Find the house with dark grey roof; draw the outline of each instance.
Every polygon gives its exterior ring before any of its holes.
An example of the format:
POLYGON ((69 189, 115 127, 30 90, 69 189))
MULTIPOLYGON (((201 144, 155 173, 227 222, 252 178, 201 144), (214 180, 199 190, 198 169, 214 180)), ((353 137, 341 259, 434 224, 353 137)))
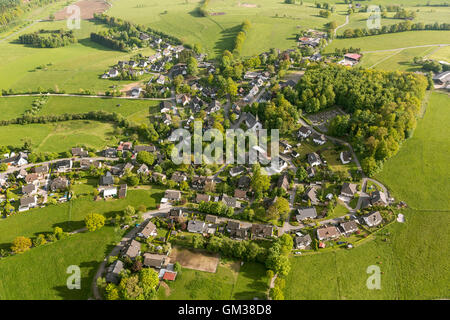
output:
POLYGON ((251 178, 248 176, 241 176, 238 181, 238 188, 240 189, 244 189, 248 190, 250 187, 251 182, 251 178))
POLYGON ((252 113, 248 112, 246 114, 245 123, 247 126, 249 130, 254 130, 254 131, 263 129, 262 128, 262 124, 258 121, 258 116, 255 117, 252 113))
POLYGON ((241 204, 236 198, 228 196, 229 195, 223 194, 222 198, 222 202, 227 206, 233 208, 240 208, 241 206, 241 204))
POLYGON ((330 227, 326 227, 317 229, 317 236, 319 240, 329 240, 337 238, 340 236, 340 233, 338 229, 334 226, 328 226, 330 227))
POLYGON ((123 256, 126 256, 132 259, 133 259, 140 255, 141 243, 133 239, 127 244, 127 246, 123 248, 123 256))
POLYGON ((108 148, 103 151, 103 156, 109 158, 113 158, 117 157, 117 150, 114 148, 108 148))
POLYGON ((151 153, 156 151, 156 147, 153 145, 138 145, 134 146, 134 153, 138 153, 142 151, 150 152, 151 153))
POLYGON ((78 148, 72 148, 71 152, 74 157, 87 157, 89 153, 87 152, 89 151, 85 150, 82 148, 76 147, 78 148))
POLYGON ((321 134, 320 135, 318 134, 314 134, 312 138, 313 138, 314 143, 321 145, 325 144, 326 140, 326 139, 325 135, 321 134))
POLYGON ((308 234, 306 235, 294 237, 294 244, 295 248, 300 249, 302 250, 307 248, 312 242, 311 236, 308 234))
POLYGON ((37 206, 37 198, 34 194, 33 196, 25 196, 20 199, 20 201, 19 212, 26 211, 33 207, 37 206))
POLYGON ((233 178, 234 177, 245 172, 246 170, 244 166, 238 165, 240 166, 236 166, 234 167, 230 170, 230 174, 233 178))
POLYGON ((117 285, 120 281, 120 274, 121 272, 124 268, 123 262, 119 260, 116 260, 108 267, 107 272, 105 279, 107 283, 113 283, 117 285))
POLYGON ((143 254, 144 260, 143 265, 147 267, 151 267, 159 269, 163 268, 166 265, 168 258, 166 255, 147 253, 143 254))
POLYGON ((344 222, 340 224, 341 232, 343 234, 347 236, 357 231, 358 231, 358 226, 356 222, 356 221, 353 220, 351 221, 344 222))
POLYGON ((374 227, 377 226, 382 223, 383 219, 379 211, 374 211, 376 212, 372 212, 367 215, 363 217, 364 222, 370 227, 374 227))
POLYGON ((245 239, 246 239, 248 235, 248 231, 249 231, 251 227, 251 223, 245 223, 238 221, 229 220, 226 228, 232 238, 245 239))
POLYGON ((286 192, 289 188, 289 180, 287 174, 284 174, 280 176, 277 182, 277 187, 285 190, 286 192))
POLYGON ((125 198, 127 194, 127 184, 121 184, 119 188, 118 194, 118 198, 125 198))
POLYGON ((317 215, 316 208, 312 206, 310 207, 305 208, 297 209, 296 221, 301 222, 304 220, 309 219, 313 219, 317 217, 317 215))
POLYGON ((23 186, 22 187, 22 193, 25 195, 32 195, 36 193, 37 189, 36 185, 34 184, 28 184, 23 186))
POLYGON ((210 201, 211 197, 210 195, 204 194, 197 194, 196 197, 196 202, 199 203, 203 201, 206 202, 210 201))
POLYGON ((104 176, 100 177, 99 185, 102 186, 112 186, 114 183, 114 179, 111 173, 111 172, 108 171, 104 176))
POLYGON ((69 184, 69 182, 67 178, 63 177, 59 177, 51 181, 50 189, 53 191, 63 191, 67 189, 69 184))
POLYGON ((219 218, 217 216, 208 214, 205 218, 205 222, 206 222, 210 224, 216 224, 219 220, 219 218))
POLYGON ((315 152, 307 154, 307 160, 311 167, 320 165, 322 163, 319 155, 315 152))
POLYGON ((54 166, 55 166, 56 171, 62 173, 62 172, 66 172, 72 169, 72 164, 73 166, 72 160, 59 160, 61 161, 57 161, 54 166))
POLYGON ((299 129, 298 134, 298 136, 302 138, 306 138, 312 133, 310 129, 304 126, 303 126, 299 129))
POLYGON ((353 198, 356 193, 358 192, 357 188, 357 184, 356 184, 345 182, 342 187, 341 190, 341 195, 346 197, 353 198))
POLYGON ((146 239, 152 236, 156 236, 157 234, 157 229, 154 223, 149 220, 143 227, 141 231, 138 234, 138 236, 146 239))
POLYGON ((181 192, 177 190, 167 190, 166 189, 164 198, 168 199, 170 201, 176 201, 181 199, 181 192))
POLYGON ((172 180, 177 183, 180 183, 187 180, 187 175, 185 173, 178 171, 177 171, 173 173, 171 179, 172 180))
POLYGON ((256 238, 268 238, 272 237, 274 228, 272 225, 256 224, 252 224, 251 229, 252 236, 256 238))
POLYGON ((372 206, 387 206, 388 204, 387 198, 385 193, 381 191, 374 191, 371 195, 371 199, 370 199, 372 206))
POLYGON ((204 233, 206 230, 206 226, 205 222, 198 220, 189 220, 187 228, 188 231, 194 233, 204 233))

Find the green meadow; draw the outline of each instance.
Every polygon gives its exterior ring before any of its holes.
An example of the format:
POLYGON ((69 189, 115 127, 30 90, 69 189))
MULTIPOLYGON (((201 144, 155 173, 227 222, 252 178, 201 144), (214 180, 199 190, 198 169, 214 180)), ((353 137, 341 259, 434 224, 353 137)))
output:
MULTIPOLYGON (((0 299, 88 299, 91 295, 91 286, 93 277, 100 263, 122 236, 123 231, 107 226, 98 231, 76 234, 62 240, 32 249, 24 253, 0 259, 0 271, 3 276, 0 285, 0 299), (69 265, 79 266, 81 270, 81 290, 69 290, 66 286, 67 275, 66 270, 69 265)), ((84 227, 83 219, 88 214, 94 212, 101 213, 108 217, 112 217, 119 213, 128 205, 138 206, 143 204, 150 210, 155 208, 163 195, 163 190, 156 187, 149 190, 129 190, 127 198, 110 201, 101 201, 95 202, 84 197, 72 201, 73 206, 69 211, 69 203, 49 206, 45 208, 32 210, 9 217, 0 221, 0 248, 9 248, 12 240, 18 236, 33 237, 40 233, 51 233, 54 227, 62 227, 64 231, 69 232, 84 227)))
POLYGON ((295 36, 300 29, 315 28, 323 28, 324 24, 333 20, 343 24, 345 17, 339 10, 328 19, 322 18, 318 16, 319 11, 312 2, 306 2, 302 5, 298 4, 293 5, 285 4, 281 1, 266 0, 254 1, 249 1, 247 6, 242 2, 231 0, 216 0, 210 1, 209 11, 215 13, 225 13, 221 15, 211 15, 207 17, 199 17, 196 11, 200 1, 167 0, 162 2, 158 0, 147 0, 144 5, 141 0, 115 0, 108 14, 152 27, 178 37, 183 41, 191 44, 200 43, 211 58, 221 54, 226 49, 231 49, 236 35, 243 20, 247 19, 251 22, 252 26, 244 45, 242 55, 246 56, 260 53, 271 48, 280 48, 285 49, 295 47, 296 41, 295 36))
MULTIPOLYGON (((0 89, 11 89, 17 92, 26 92, 35 91, 39 88, 48 89, 70 93, 79 93, 81 89, 91 91, 95 93, 103 93, 112 86, 131 83, 133 81, 113 81, 101 79, 101 75, 120 60, 129 59, 137 53, 130 53, 115 51, 90 41, 90 32, 101 30, 105 27, 83 19, 80 30, 74 30, 78 43, 59 48, 35 48, 19 44, 14 42, 20 33, 7 40, 0 43, 0 89)), ((24 34, 42 29, 66 29, 65 21, 55 21, 53 22, 40 22, 23 31, 24 34)), ((138 52, 148 56, 153 53, 153 49, 144 49, 138 52)))
POLYGON ((448 225, 450 221, 448 212, 426 212, 409 210, 405 213, 406 223, 395 223, 374 237, 375 239, 350 250, 346 250, 293 257, 291 259, 292 269, 286 280, 286 287, 284 291, 286 299, 377 299, 429 299, 448 298, 450 278, 449 273, 450 264, 446 252, 449 251, 449 238, 448 225), (381 275, 381 290, 369 290, 366 285, 367 278, 371 275, 366 273, 367 268, 372 265, 380 267, 381 275))
POLYGON ((107 254, 111 251, 115 243, 120 240, 121 232, 115 231, 113 227, 105 227, 102 229, 94 232, 77 234, 65 239, 33 249, 25 253, 5 258, 0 260, 0 270, 2 277, 0 284, 0 299, 17 300, 57 300, 68 299, 85 300, 91 296, 91 290, 92 280, 99 265, 107 254), (72 265, 79 266, 81 271, 80 290, 69 290, 66 285, 68 277, 67 268, 72 265))
POLYGON ((420 71, 421 67, 413 64, 413 57, 423 57, 432 52, 439 47, 422 47, 420 48, 414 48, 395 51, 385 52, 377 52, 364 54, 361 63, 362 67, 378 69, 382 70, 395 71, 394 70, 411 72, 420 71))
POLYGON ((433 92, 430 97, 424 118, 419 121, 412 137, 404 142, 398 154, 385 163, 383 171, 375 177, 387 186, 395 198, 406 201, 408 205, 416 209, 450 210, 450 188, 448 184, 450 180, 450 173, 448 169, 450 158, 448 151, 450 147, 450 140, 448 139, 450 132, 448 124, 450 120, 450 97, 444 93, 433 92))
POLYGON ((336 48, 347 48, 351 47, 356 48, 360 48, 362 52, 366 51, 387 50, 426 45, 449 44, 450 35, 450 31, 441 31, 432 30, 428 31, 412 31, 380 35, 347 39, 336 39, 324 49, 326 53, 333 53, 336 48))
POLYGON ((228 300, 232 299, 243 300, 251 300, 256 297, 259 299, 265 299, 267 288, 266 269, 262 264, 245 262, 243 266, 240 266, 240 262, 225 262, 221 261, 219 264, 215 273, 206 272, 183 268, 182 273, 174 282, 169 282, 168 288, 161 286, 158 291, 158 299, 163 300, 228 300))
MULTIPOLYGON (((85 113, 93 111, 99 111, 114 112, 122 115, 125 117, 132 117, 135 115, 148 114, 151 107, 156 109, 160 101, 146 100, 125 99, 111 98, 95 98, 83 96, 78 97, 62 96, 50 96, 47 102, 36 115, 51 115, 68 114, 85 113)), ((31 109, 33 101, 39 98, 35 96, 19 97, 6 97, 0 97, 0 120, 8 120, 18 118, 27 110, 31 109)))
POLYGON ((94 121, 82 120, 78 121, 69 121, 57 123, 19 125, 0 126, 0 135, 2 138, 2 145, 21 146, 27 141, 31 141, 34 150, 40 152, 61 152, 66 151, 75 146, 80 145, 100 149, 108 145, 117 143, 117 139, 114 133, 114 128, 113 124, 94 121))

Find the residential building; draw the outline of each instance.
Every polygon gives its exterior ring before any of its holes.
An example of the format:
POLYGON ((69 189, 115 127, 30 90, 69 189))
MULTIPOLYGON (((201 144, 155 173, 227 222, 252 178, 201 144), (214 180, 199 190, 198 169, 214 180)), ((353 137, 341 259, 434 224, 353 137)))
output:
POLYGON ((342 234, 346 235, 347 236, 357 231, 358 231, 358 226, 356 222, 357 221, 351 220, 353 221, 349 221, 341 223, 340 226, 342 234))
POLYGON ((329 240, 337 238, 340 236, 339 230, 334 226, 328 226, 330 227, 326 227, 317 229, 317 236, 319 240, 329 240))
POLYGON ((304 220, 309 219, 313 219, 317 217, 317 212, 315 207, 312 206, 310 207, 298 209, 297 210, 296 220, 301 223, 304 220))
POLYGON ((146 253, 143 255, 144 259, 143 265, 147 267, 151 267, 159 269, 164 268, 162 267, 166 265, 166 260, 168 260, 168 258, 166 255, 147 253, 146 253))
POLYGON ((190 220, 188 223, 187 229, 189 232, 196 233, 204 233, 206 230, 206 226, 205 222, 197 220, 190 220))
POLYGON ((120 274, 121 272, 124 268, 123 262, 119 260, 116 260, 108 267, 107 272, 105 279, 107 283, 113 283, 117 285, 120 281, 120 274))
POLYGON ((138 236, 146 239, 152 236, 156 236, 157 234, 157 229, 154 223, 149 220, 147 223, 145 223, 142 229, 138 234, 138 236))
POLYGON ((374 227, 377 226, 382 223, 383 219, 379 211, 374 211, 376 212, 372 212, 367 215, 363 217, 364 222, 370 227, 374 227))
POLYGON ((315 152, 307 154, 307 160, 311 167, 318 166, 322 163, 319 155, 315 152))
POLYGON ((345 182, 342 187, 341 190, 341 196, 347 197, 349 198, 353 198, 356 193, 358 192, 357 188, 357 184, 356 184, 345 182))

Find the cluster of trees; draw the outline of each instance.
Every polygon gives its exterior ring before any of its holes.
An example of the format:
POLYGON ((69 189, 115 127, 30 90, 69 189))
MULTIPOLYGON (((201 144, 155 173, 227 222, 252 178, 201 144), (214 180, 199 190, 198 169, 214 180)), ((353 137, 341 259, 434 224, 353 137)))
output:
MULTIPOLYGON (((66 231, 65 233, 61 227, 55 227, 52 233, 48 233, 47 235, 43 234, 39 234, 33 239, 27 237, 21 236, 16 237, 13 241, 11 245, 11 251, 16 254, 24 253, 33 247, 38 247, 45 244, 49 242, 53 242, 64 239, 70 235, 66 231)), ((1 256, 4 257, 10 254, 6 252, 2 252, 1 256)))
POLYGON ((257 242, 244 240, 240 241, 232 240, 222 235, 215 235, 208 239, 196 233, 192 238, 192 247, 205 249, 211 252, 218 253, 225 257, 238 259, 246 261, 254 261, 265 264, 266 268, 283 277, 289 273, 290 269, 290 263, 288 257, 293 247, 293 238, 289 234, 285 234, 274 240, 271 246, 267 248, 257 242))
POLYGON ((239 56, 241 53, 243 45, 247 36, 249 29, 250 31, 251 26, 250 22, 248 20, 244 20, 240 27, 240 30, 236 36, 234 44, 233 53, 235 56, 239 56))
POLYGON ((152 268, 142 268, 142 262, 139 260, 133 264, 131 268, 133 272, 127 270, 125 275, 123 275, 119 284, 117 285, 111 283, 106 286, 105 291, 105 298, 108 300, 152 300, 155 296, 157 287, 159 283, 159 277, 157 272, 152 268))
POLYGON ((105 223, 105 218, 103 215, 96 213, 91 213, 86 216, 84 220, 85 222, 86 228, 91 232, 99 229, 103 227, 105 223))
POLYGON ((148 45, 148 41, 141 41, 139 37, 140 37, 141 32, 145 33, 154 37, 158 37, 171 44, 178 45, 182 43, 179 39, 175 37, 149 27, 141 25, 137 25, 125 20, 115 17, 110 17, 105 14, 94 14, 94 20, 101 23, 106 24, 111 27, 111 34, 115 36, 120 37, 120 41, 125 43, 132 48, 133 45, 140 46, 144 46, 148 45))
POLYGON ((425 24, 421 22, 413 23, 408 20, 400 23, 389 25, 384 25, 379 29, 366 29, 368 28, 363 29, 359 28, 353 29, 346 29, 343 34, 338 37, 345 38, 354 38, 375 35, 391 33, 403 32, 408 31, 431 30, 450 30, 450 23, 440 23, 436 22, 433 24, 425 24))
POLYGON ((335 117, 330 123, 329 131, 332 135, 349 137, 362 162, 363 169, 368 175, 372 175, 380 169, 384 160, 396 154, 402 141, 410 136, 416 125, 416 117, 419 111, 428 83, 426 77, 418 74, 408 73, 378 71, 361 69, 350 69, 336 65, 330 65, 326 68, 318 67, 309 69, 298 83, 297 90, 301 98, 300 107, 307 112, 316 112, 331 106, 339 105, 349 114, 335 117))
POLYGON ((401 9, 396 12, 394 16, 395 19, 414 19, 416 16, 416 14, 413 10, 409 11, 405 9, 401 9))
POLYGON ((222 202, 213 202, 211 201, 207 202, 201 201, 198 207, 199 211, 210 214, 222 216, 231 217, 234 215, 234 208, 228 206, 222 202))
POLYGON ((320 10, 319 12, 319 16, 325 18, 329 18, 331 16, 331 12, 327 10, 320 10))
POLYGON ((30 45, 34 47, 45 48, 54 48, 66 46, 73 43, 77 42, 72 30, 65 31, 63 30, 40 30, 40 31, 19 36, 18 41, 22 44, 26 44, 30 45))
POLYGON ((413 59, 413 63, 417 65, 419 65, 426 71, 431 71, 437 73, 450 70, 450 69, 449 65, 443 65, 438 62, 439 61, 424 59, 421 57, 414 57, 413 59))
POLYGON ((21 5, 21 1, 19 0, 0 0, 0 26, 2 26, 6 25, 11 21, 18 17, 19 16, 23 13, 23 10, 20 5, 21 5))
POLYGON ((208 8, 210 0, 203 0, 197 9, 198 13, 202 16, 205 17, 209 16, 208 8))
POLYGON ((102 31, 104 32, 96 33, 91 33, 90 37, 91 41, 95 42, 112 49, 122 51, 126 51, 127 47, 127 43, 123 40, 116 39, 107 31, 102 31))

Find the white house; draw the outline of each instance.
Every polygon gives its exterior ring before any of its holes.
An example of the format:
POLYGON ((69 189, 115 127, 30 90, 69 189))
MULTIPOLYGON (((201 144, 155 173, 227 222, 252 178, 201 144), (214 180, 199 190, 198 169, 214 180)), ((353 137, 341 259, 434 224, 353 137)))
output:
POLYGON ((105 198, 117 196, 117 188, 115 187, 106 187, 104 188, 103 189, 103 197, 105 198))

